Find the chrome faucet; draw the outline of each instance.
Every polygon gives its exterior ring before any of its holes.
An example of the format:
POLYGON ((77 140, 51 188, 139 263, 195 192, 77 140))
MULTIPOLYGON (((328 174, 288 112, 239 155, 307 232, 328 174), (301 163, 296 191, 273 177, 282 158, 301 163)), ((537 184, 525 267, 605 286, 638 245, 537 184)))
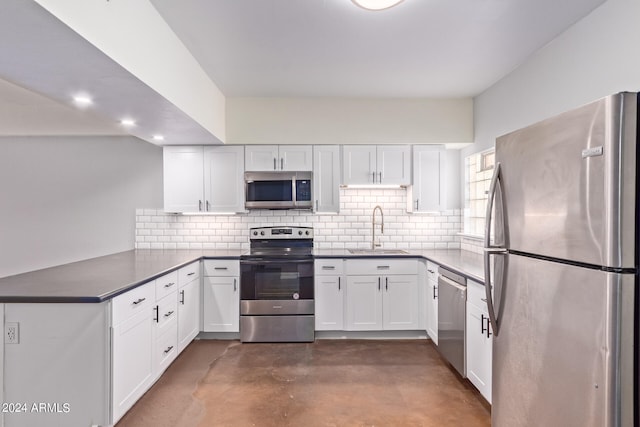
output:
POLYGON ((376 215, 376 211, 379 210, 381 216, 380 229, 381 234, 384 234, 384 217, 382 209, 379 205, 376 205, 373 210, 372 219, 372 240, 371 249, 374 250, 377 246, 381 246, 381 244, 380 243, 376 244, 375 241, 376 215))

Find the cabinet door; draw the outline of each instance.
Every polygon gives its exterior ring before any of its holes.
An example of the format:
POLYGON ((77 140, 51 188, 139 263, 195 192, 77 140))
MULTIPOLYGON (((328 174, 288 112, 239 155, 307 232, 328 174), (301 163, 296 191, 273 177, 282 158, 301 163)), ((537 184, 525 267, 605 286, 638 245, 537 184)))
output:
POLYGON ((378 177, 376 174, 376 146, 364 145, 344 145, 343 150, 342 163, 343 169, 342 184, 351 185, 374 184, 378 182, 378 177))
POLYGON ((151 309, 142 311, 113 327, 112 368, 112 375, 113 419, 114 423, 141 397, 151 384, 154 379, 153 360, 152 354, 154 346, 152 316, 151 309))
POLYGON ((419 313, 418 280, 417 275, 392 275, 383 277, 384 292, 383 297, 383 328, 386 330, 415 330, 419 328, 419 313))
POLYGON ((238 277, 205 277, 203 281, 203 330, 206 332, 239 332, 239 298, 238 277))
POLYGON ((227 146, 225 147, 207 147, 204 151, 204 195, 205 203, 204 210, 211 212, 237 212, 244 211, 245 194, 244 193, 244 150, 242 146, 227 146))
POLYGON ((443 163, 442 160, 442 148, 439 146, 413 146, 413 163, 412 212, 439 211, 444 209, 441 180, 443 163))
POLYGON ((178 294, 178 352, 180 352, 196 337, 199 332, 200 316, 200 284, 198 280, 194 280, 181 288, 178 294))
POLYGON ((313 153, 312 146, 306 145, 280 145, 279 149, 278 170, 289 171, 313 171, 313 153))
POLYGON ((202 210, 204 205, 203 194, 204 194, 203 165, 203 146, 188 146, 184 147, 172 146, 163 147, 164 202, 164 210, 167 212, 197 212, 202 210))
POLYGON ((437 281, 429 279, 427 282, 428 291, 426 296, 427 300, 426 315, 426 330, 430 338, 433 340, 434 344, 438 345, 438 310, 437 287, 437 281))
POLYGON ((343 289, 344 285, 342 276, 329 276, 315 275, 315 292, 314 296, 315 302, 315 330, 344 330, 344 296, 343 289))
POLYGON ((249 145, 245 147, 245 169, 248 171, 271 171, 280 170, 280 164, 278 149, 278 145, 249 145))
POLYGON ((487 319, 487 313, 472 304, 467 304, 466 325, 466 351, 467 377, 477 388, 490 404, 491 402, 491 386, 492 364, 492 337, 487 335, 486 328, 491 328, 487 319))
POLYGON ((410 170, 411 172, 410 153, 410 146, 406 145, 383 145, 377 146, 376 167, 376 183, 380 184, 403 185, 409 185, 411 182, 410 170))
POLYGON ((346 301, 346 306, 345 311, 347 318, 346 330, 382 330, 382 278, 378 276, 347 276, 346 301))
POLYGON ((314 193, 315 202, 314 207, 316 212, 339 212, 340 204, 339 196, 340 176, 340 163, 339 146, 335 145, 329 145, 325 146, 313 146, 313 160, 314 164, 313 171, 314 193))

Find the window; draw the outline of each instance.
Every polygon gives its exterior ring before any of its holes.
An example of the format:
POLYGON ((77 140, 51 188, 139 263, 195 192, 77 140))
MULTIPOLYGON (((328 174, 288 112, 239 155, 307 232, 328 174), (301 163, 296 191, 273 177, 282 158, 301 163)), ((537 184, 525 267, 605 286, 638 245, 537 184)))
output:
POLYGON ((465 197, 464 220, 464 234, 479 236, 484 236, 486 208, 488 197, 488 193, 495 163, 495 151, 493 149, 486 151, 474 154, 465 158, 465 197))

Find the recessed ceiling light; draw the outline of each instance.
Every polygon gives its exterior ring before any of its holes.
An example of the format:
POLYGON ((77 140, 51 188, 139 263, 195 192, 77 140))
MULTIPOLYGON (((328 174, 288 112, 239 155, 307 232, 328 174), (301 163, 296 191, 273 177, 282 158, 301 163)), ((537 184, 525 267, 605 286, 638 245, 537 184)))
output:
POLYGON ((136 122, 134 120, 130 119, 124 119, 119 122, 124 126, 135 126, 136 122))
POLYGON ((404 0, 352 0, 352 2, 358 6, 368 10, 381 10, 390 8, 402 2, 404 0))
POLYGON ((153 140, 158 141, 164 141, 164 136, 162 135, 155 135, 151 138, 153 138, 153 140))
POLYGON ((73 99, 76 104, 80 106, 85 106, 90 105, 94 102, 92 100, 89 96, 83 95, 77 95, 79 96, 74 96, 73 99))

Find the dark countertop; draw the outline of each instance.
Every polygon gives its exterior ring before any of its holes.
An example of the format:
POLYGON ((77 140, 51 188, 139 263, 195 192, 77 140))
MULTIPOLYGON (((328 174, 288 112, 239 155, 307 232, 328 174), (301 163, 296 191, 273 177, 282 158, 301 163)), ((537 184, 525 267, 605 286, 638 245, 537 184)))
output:
MULTIPOLYGON (((202 258, 237 259, 247 251, 241 250, 132 250, 7 277, 0 279, 0 303, 100 303, 202 258)), ((314 250, 314 256, 318 258, 366 258, 377 257, 400 258, 423 258, 448 268, 482 284, 484 275, 481 255, 462 250, 409 250, 408 254, 390 255, 352 254, 345 250, 314 250)))
POLYGON ((7 277, 0 279, 0 303, 35 302, 43 303, 102 302, 202 258, 238 258, 244 251, 234 250, 132 250, 123 252, 7 277))
POLYGON ((483 259, 482 255, 467 251, 457 249, 427 250, 407 250, 408 254, 352 254, 346 249, 318 249, 313 251, 316 258, 374 258, 378 257, 393 258, 424 258, 437 264, 450 269, 474 281, 484 284, 484 274, 483 259))

